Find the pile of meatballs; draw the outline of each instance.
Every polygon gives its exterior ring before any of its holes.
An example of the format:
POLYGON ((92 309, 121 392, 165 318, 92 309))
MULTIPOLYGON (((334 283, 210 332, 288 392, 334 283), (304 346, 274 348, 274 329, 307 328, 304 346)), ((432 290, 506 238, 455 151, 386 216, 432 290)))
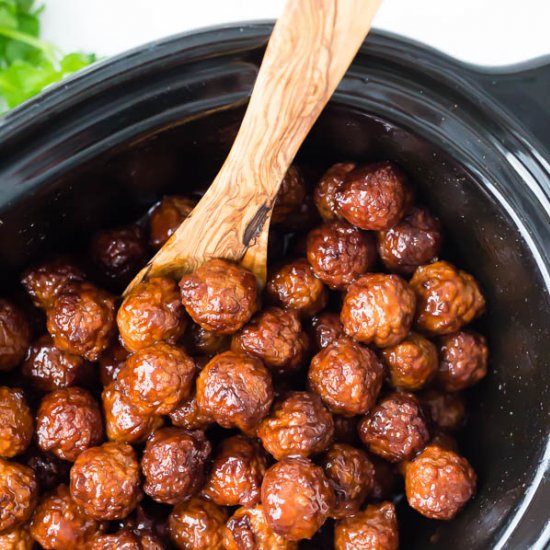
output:
POLYGON ((309 539, 331 536, 335 550, 393 550, 400 545, 395 503, 405 502, 424 517, 450 521, 475 493, 476 475, 468 460, 460 454, 453 434, 462 427, 466 413, 463 391, 486 376, 488 351, 484 336, 465 327, 483 313, 486 303, 475 278, 439 257, 443 235, 439 220, 415 199, 415 192, 404 172, 390 161, 364 165, 337 163, 309 185, 300 169, 291 166, 277 197, 270 230, 269 278, 262 292, 253 273, 227 260, 212 259, 178 281, 160 277, 144 281, 122 300, 120 291, 193 210, 195 197, 165 196, 141 223, 97 232, 83 257, 51 257, 21 275, 22 295, 0 300, 0 476, 0 550, 50 549, 123 550, 294 550, 309 539))

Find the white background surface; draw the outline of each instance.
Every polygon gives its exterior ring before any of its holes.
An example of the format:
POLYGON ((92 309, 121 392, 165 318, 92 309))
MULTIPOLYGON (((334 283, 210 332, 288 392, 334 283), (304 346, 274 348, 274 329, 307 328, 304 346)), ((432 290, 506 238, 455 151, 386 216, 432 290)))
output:
MULTIPOLYGON (((462 60, 485 65, 502 65, 518 62, 550 53, 550 0, 385 0, 375 22, 376 27, 405 35, 435 47, 462 60)), ((284 4, 284 0, 46 0, 43 33, 45 38, 59 45, 66 51, 91 51, 103 56, 115 54, 159 38, 200 27, 237 21, 271 18, 276 18, 284 4)))

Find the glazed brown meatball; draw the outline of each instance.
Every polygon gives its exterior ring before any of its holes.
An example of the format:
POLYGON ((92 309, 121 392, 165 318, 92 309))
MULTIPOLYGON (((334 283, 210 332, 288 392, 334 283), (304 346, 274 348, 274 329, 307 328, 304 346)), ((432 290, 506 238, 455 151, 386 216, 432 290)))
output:
POLYGON ((281 536, 275 533, 268 525, 265 518, 262 506, 259 504, 252 508, 242 507, 237 509, 226 525, 224 533, 223 546, 224 550, 298 550, 298 543, 286 540, 281 536))
POLYGON ((192 355, 203 355, 211 357, 219 353, 226 351, 230 346, 230 336, 223 334, 219 334, 216 332, 206 330, 196 323, 192 323, 185 334, 184 341, 185 349, 192 355))
POLYGON ((239 330, 243 325, 249 321, 258 308, 257 291, 257 284, 255 276, 249 271, 242 267, 221 259, 214 259, 206 262, 192 273, 184 276, 179 283, 183 305, 193 320, 206 330, 224 334, 231 334, 239 330))
POLYGON ((259 359, 249 356, 228 351, 214 357, 204 368, 199 375, 197 381, 197 402, 200 410, 212 418, 221 426, 225 428, 238 428, 248 435, 253 435, 259 422, 265 417, 271 406, 273 399, 273 387, 270 373, 259 359))
POLYGON ((320 351, 335 341, 345 336, 344 330, 338 313, 326 311, 314 316, 311 322, 311 334, 314 346, 317 351, 320 351))
POLYGON ((194 393, 189 398, 181 402, 169 415, 170 420, 174 426, 186 429, 187 430, 205 430, 213 423, 213 419, 211 418, 199 408, 196 397, 196 393, 194 393))
POLYGON ((11 370, 17 366, 24 358, 31 341, 31 327, 27 318, 21 309, 8 300, 0 298, 0 372, 11 370))
POLYGON ((407 500, 410 506, 424 516, 434 519, 448 520, 453 518, 473 495, 475 491, 476 481, 476 474, 467 460, 455 452, 436 445, 430 445, 408 465, 405 471, 405 484, 407 500))
POLYGON ((114 386, 129 400, 135 405, 136 409, 146 414, 168 414, 184 399, 190 396, 195 372, 195 362, 181 349, 165 343, 159 343, 141 349, 129 357, 120 371, 114 386))
POLYGON ((361 439, 371 452, 378 455, 391 462, 399 462, 413 458, 417 453, 421 451, 430 439, 430 433, 428 421, 419 402, 412 394, 402 393, 392 393, 380 401, 359 424, 359 434, 361 439))
POLYGON ((82 357, 57 348, 50 335, 43 335, 31 346, 21 369, 24 378, 28 380, 33 389, 43 392, 47 392, 76 385, 82 385, 88 383, 93 377, 92 365, 82 357))
POLYGON ((186 329, 187 319, 180 298, 176 283, 170 279, 162 277, 155 277, 136 285, 124 300, 117 314, 117 323, 122 343, 127 350, 134 352, 161 341, 174 344, 180 339, 186 329))
POLYGON ((36 439, 39 446, 43 451, 52 453, 63 460, 74 461, 84 450, 97 445, 103 441, 103 423, 99 405, 88 391, 77 387, 59 389, 46 395, 41 401, 36 418, 36 439))
POLYGON ((158 502, 166 504, 175 504, 188 500, 198 492, 205 480, 205 464, 211 452, 211 445, 202 432, 188 432, 179 428, 170 427, 158 430, 148 439, 141 463, 142 471, 145 479, 143 487, 146 494, 158 502))
POLYGON ((369 497, 369 499, 378 501, 390 499, 395 496, 396 489, 400 480, 397 473, 395 465, 390 463, 383 459, 375 455, 371 455, 369 458, 374 468, 374 476, 372 488, 369 497))
POLYGON ((430 214, 425 207, 413 207, 401 221, 389 229, 378 233, 378 249, 379 255, 385 267, 390 271, 402 274, 411 274, 420 266, 431 262, 439 255, 442 239, 441 225, 438 219, 430 214))
POLYGON ((136 534, 127 530, 121 530, 116 533, 112 534, 96 536, 91 543, 88 550, 162 550, 165 548, 155 535, 150 533, 142 534, 136 534))
POLYGON ((58 458, 50 453, 44 452, 33 446, 25 454, 22 458, 23 463, 34 471, 38 485, 42 492, 52 490, 69 479, 69 472, 71 464, 58 458))
POLYGON ((346 175, 343 185, 336 192, 336 199, 339 214, 350 223, 362 229, 381 231, 389 229, 401 220, 410 205, 412 194, 406 177, 398 167, 389 162, 383 162, 357 167, 346 175))
POLYGON ((333 221, 342 217, 338 214, 338 206, 336 198, 336 194, 342 187, 346 177, 357 165, 353 163, 337 163, 328 169, 323 175, 315 188, 313 196, 314 202, 321 216, 325 222, 333 221))
POLYGON ((317 393, 329 409, 334 413, 352 416, 367 413, 375 403, 383 382, 384 370, 382 365, 373 351, 347 338, 340 338, 323 349, 312 359, 308 374, 308 381, 310 389, 317 393))
POLYGON ((58 486, 56 490, 44 496, 37 507, 30 525, 30 531, 33 538, 44 548, 50 550, 79 550, 85 547, 95 535, 105 530, 106 525, 86 515, 71 498, 68 486, 63 484, 58 486))
POLYGON ((396 513, 394 505, 390 502, 383 502, 379 504, 370 504, 367 508, 356 515, 337 522, 334 533, 334 550, 399 550, 399 533, 396 513))
POLYGON ((175 506, 169 517, 169 531, 172 542, 181 550, 222 550, 224 528, 227 517, 226 510, 209 501, 199 498, 194 498, 189 501, 175 506))
POLYGON ((156 415, 145 414, 135 407, 132 401, 124 397, 125 396, 115 389, 114 384, 110 384, 102 393, 102 397, 106 431, 107 436, 109 440, 114 441, 130 443, 143 443, 154 430, 162 426, 163 422, 162 418, 156 415))
POLYGON ((107 386, 116 380, 119 372, 130 354, 124 347, 117 342, 115 342, 104 352, 102 354, 99 359, 99 363, 100 381, 103 386, 107 386))
POLYGON ((320 280, 316 278, 310 265, 304 257, 284 265, 271 275, 266 286, 266 293, 271 302, 284 308, 297 311, 303 317, 309 317, 320 311, 327 305, 328 293, 326 288, 320 280))
POLYGON ((20 526, 0 534, 0 550, 32 550, 34 547, 34 542, 28 530, 27 526, 20 526))
POLYGON ((341 415, 333 415, 334 431, 334 442, 353 444, 358 440, 357 429, 358 417, 348 417, 341 415))
POLYGON ((475 279, 469 274, 456 268, 448 262, 441 261, 419 267, 409 282, 417 297, 417 310, 416 325, 419 330, 428 334, 439 335, 448 334, 456 331, 483 313, 485 306, 485 300, 475 279))
POLYGON ((38 486, 35 475, 32 469, 26 466, 0 458, 0 534, 21 525, 29 519, 36 505, 38 494, 38 486))
POLYGON ((281 183, 276 197, 271 220, 272 224, 279 224, 287 222, 289 218, 300 208, 306 197, 306 188, 304 179, 301 173, 295 166, 290 166, 281 183))
POLYGON ((118 285, 128 283, 131 279, 145 264, 148 258, 148 248, 144 232, 138 225, 130 225, 118 228, 100 231, 93 236, 90 245, 90 258, 103 278, 118 285))
POLYGON ((329 448, 322 458, 321 465, 335 493, 336 503, 331 513, 331 517, 338 519, 350 516, 357 513, 373 487, 375 474, 374 467, 365 452, 346 444, 336 443, 329 448))
POLYGON ((461 428, 464 422, 466 411, 465 403, 463 397, 457 392, 449 393, 436 389, 428 389, 419 396, 422 402, 426 407, 435 426, 445 431, 455 431, 461 428))
POLYGON ((325 522, 335 504, 335 496, 330 484, 321 467, 315 465, 308 459, 300 457, 287 457, 267 470, 262 483, 261 495, 265 518, 269 527, 276 533, 290 541, 297 541, 303 539, 310 539, 325 522))
POLYGON ((47 261, 25 271, 22 276, 21 283, 31 298, 36 307, 46 310, 53 306, 54 301, 57 295, 69 284, 76 281, 80 282, 84 281, 85 276, 81 269, 71 260, 67 258, 62 257, 47 261))
POLYGON ((382 355, 385 362, 388 367, 391 383, 394 387, 414 391, 423 388, 436 374, 438 367, 438 355, 436 346, 430 341, 421 335, 414 333, 410 333, 404 340, 397 344, 386 348, 382 351, 382 355))
POLYGON ((0 386, 0 457, 9 458, 13 457, 25 451, 31 442, 33 433, 33 420, 31 412, 25 398, 23 391, 17 388, 12 388, 0 386))
POLYGON ((482 335, 472 332, 463 331, 441 337, 440 342, 440 363, 437 378, 442 387, 448 391, 458 391, 469 387, 475 384, 487 375, 488 349, 486 340, 482 335))
POLYGON ((98 520, 111 520, 125 518, 136 506, 142 497, 140 486, 139 466, 136 454, 132 447, 128 444, 115 442, 109 442, 97 447, 91 448, 80 454, 71 469, 70 476, 70 491, 72 499, 81 507, 88 516, 98 520))
POLYGON ((306 334, 302 329, 301 324, 294 312, 289 312, 275 307, 271 307, 264 310, 255 315, 249 323, 233 336, 230 348, 236 353, 241 352, 259 358, 273 373, 281 375, 290 374, 302 366, 309 344, 309 340, 306 334))
POLYGON ((241 435, 237 435, 222 441, 216 452, 206 484, 202 494, 220 506, 252 506, 258 503, 260 499, 260 491, 261 483, 267 467, 267 458, 264 451, 256 441, 241 435))
POLYGON ((345 297, 341 314, 341 318, 346 334, 363 343, 373 343, 378 347, 385 347, 397 344, 404 339, 409 332, 415 312, 415 295, 407 283, 397 275, 387 275, 378 273, 364 275, 351 285, 345 297))
POLYGON ((177 229, 193 210, 197 201, 192 198, 180 196, 165 196, 157 207, 152 211, 150 219, 150 244, 155 248, 160 248, 177 229))
POLYGON ((257 434, 266 450, 274 457, 279 460, 287 456, 296 455, 306 457, 324 451, 331 442, 334 431, 334 426, 331 414, 324 406, 319 396, 313 393, 300 391, 294 391, 288 393, 281 399, 276 402, 270 414, 259 425, 257 434))
POLYGON ((336 290, 344 290, 358 277, 373 267, 376 257, 375 241, 371 234, 363 232, 343 221, 335 221, 312 230, 307 236, 307 258, 316 276, 329 287, 336 290))
POLYGON ((104 350, 108 347, 114 337, 115 329, 115 300, 113 296, 89 283, 72 283, 57 295, 52 306, 47 312, 47 327, 56 347, 74 354, 80 355, 91 361, 96 361, 104 350))

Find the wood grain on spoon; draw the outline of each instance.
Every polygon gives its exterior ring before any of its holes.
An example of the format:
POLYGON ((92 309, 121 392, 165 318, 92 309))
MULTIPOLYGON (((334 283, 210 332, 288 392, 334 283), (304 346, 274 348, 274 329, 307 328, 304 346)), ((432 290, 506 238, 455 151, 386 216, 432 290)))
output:
POLYGON ((191 214, 126 289, 126 293, 145 278, 155 276, 180 277, 214 256, 236 261, 253 271, 261 284, 265 283, 266 274, 268 230, 273 206, 280 183, 304 140, 342 78, 369 30, 381 0, 287 0, 287 4, 271 35, 244 119, 228 157, 212 184, 191 214))

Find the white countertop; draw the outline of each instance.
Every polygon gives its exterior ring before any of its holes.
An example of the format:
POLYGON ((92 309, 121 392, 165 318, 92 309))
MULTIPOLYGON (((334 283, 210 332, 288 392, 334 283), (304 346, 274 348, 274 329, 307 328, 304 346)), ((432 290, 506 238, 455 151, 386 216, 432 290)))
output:
MULTIPOLYGON (((402 34, 428 44, 465 61, 487 65, 503 65, 518 62, 550 53, 550 0, 427 0, 385 0, 375 22, 375 27, 402 34)), ((47 8, 44 17, 43 36, 67 51, 91 51, 103 56, 116 54, 147 42, 169 35, 205 26, 245 20, 276 18, 284 4, 284 0, 152 0, 45 0, 47 8)))

